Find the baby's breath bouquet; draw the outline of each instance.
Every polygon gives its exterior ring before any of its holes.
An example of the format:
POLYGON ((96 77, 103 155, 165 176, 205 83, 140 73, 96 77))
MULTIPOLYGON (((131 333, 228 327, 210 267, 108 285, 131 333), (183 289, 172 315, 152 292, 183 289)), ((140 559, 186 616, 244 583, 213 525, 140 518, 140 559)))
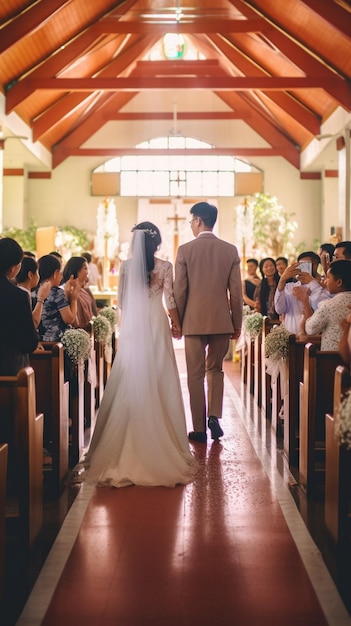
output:
POLYGON ((273 361, 283 360, 287 360, 289 352, 289 337, 291 333, 287 330, 283 324, 275 326, 266 337, 265 342, 265 357, 273 361))
POLYGON ((105 345, 110 342, 111 338, 112 328, 111 330, 111 325, 109 321, 106 316, 98 314, 100 315, 92 318, 93 331, 95 340, 99 343, 105 345))
POLYGON ((263 321, 263 317, 261 313, 257 312, 245 315, 244 320, 245 330, 253 340, 257 336, 259 336, 262 332, 263 321))
POLYGON ((80 328, 76 329, 72 328, 73 329, 68 329, 62 334, 61 341, 65 350, 72 361, 76 365, 83 362, 88 359, 90 355, 91 343, 89 334, 85 330, 80 328))
POLYGON ((341 403, 336 422, 336 434, 341 444, 345 444, 346 449, 351 449, 351 393, 349 390, 345 395, 341 403))
POLYGON ((250 306, 245 304, 243 306, 243 317, 244 317, 252 313, 252 310, 250 306))
POLYGON ((100 310, 99 315, 101 315, 107 318, 110 323, 112 331, 113 331, 116 325, 117 321, 117 314, 115 309, 111 307, 104 307, 104 308, 100 310))

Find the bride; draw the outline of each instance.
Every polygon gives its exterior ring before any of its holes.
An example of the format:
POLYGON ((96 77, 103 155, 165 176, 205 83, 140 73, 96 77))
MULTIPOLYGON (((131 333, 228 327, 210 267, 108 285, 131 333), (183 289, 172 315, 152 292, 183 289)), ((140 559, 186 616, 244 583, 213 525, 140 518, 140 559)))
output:
POLYGON ((173 334, 181 335, 180 323, 173 295, 173 273, 171 264, 154 256, 161 242, 160 230, 151 222, 142 222, 133 228, 132 256, 121 266, 118 299, 118 304, 122 311, 118 349, 103 397, 89 451, 86 458, 90 465, 87 476, 87 483, 120 487, 132 484, 146 486, 173 486, 190 482, 193 478, 195 470, 195 461, 189 449, 179 377, 173 349, 170 326, 162 302, 163 295, 172 322, 173 334))

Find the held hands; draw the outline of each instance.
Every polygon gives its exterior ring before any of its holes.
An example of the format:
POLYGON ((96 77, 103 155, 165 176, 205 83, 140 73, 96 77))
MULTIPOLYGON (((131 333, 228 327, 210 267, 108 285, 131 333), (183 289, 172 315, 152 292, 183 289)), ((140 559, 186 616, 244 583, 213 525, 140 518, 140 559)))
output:
POLYGON ((177 339, 181 339, 182 335, 182 332, 180 327, 178 326, 173 322, 171 322, 171 333, 173 338, 177 339))

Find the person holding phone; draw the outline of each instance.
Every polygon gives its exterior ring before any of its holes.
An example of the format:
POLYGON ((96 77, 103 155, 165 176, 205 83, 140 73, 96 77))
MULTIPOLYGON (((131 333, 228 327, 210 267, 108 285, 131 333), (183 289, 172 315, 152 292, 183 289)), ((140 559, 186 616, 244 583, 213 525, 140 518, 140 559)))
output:
POLYGON ((77 315, 75 319, 72 323, 73 327, 87 329, 89 323, 93 317, 97 315, 97 309, 94 297, 88 285, 88 273, 89 269, 87 260, 82 256, 74 256, 69 259, 64 268, 63 273, 63 277, 64 285, 69 284, 71 279, 77 280, 80 288, 77 297, 77 315))
POLYGON ((320 283, 320 277, 317 271, 320 262, 320 258, 314 251, 307 251, 301 253, 298 257, 297 261, 288 266, 280 277, 276 291, 274 301, 275 309, 280 316, 285 327, 291 332, 295 334, 299 332, 303 313, 303 308, 302 303, 298 297, 300 289, 308 292, 309 300, 312 310, 316 309, 320 301, 330 297, 330 295, 323 287, 320 283))

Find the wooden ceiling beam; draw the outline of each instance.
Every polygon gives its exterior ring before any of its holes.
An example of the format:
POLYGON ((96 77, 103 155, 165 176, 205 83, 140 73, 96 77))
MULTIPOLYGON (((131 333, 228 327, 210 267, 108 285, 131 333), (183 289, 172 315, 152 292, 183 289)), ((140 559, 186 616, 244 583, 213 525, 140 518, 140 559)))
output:
POLYGON ((253 157, 278 156, 284 156, 284 151, 279 148, 251 148, 245 147, 221 148, 207 149, 202 151, 194 149, 171 149, 173 150, 152 149, 110 148, 69 148, 62 146, 54 153, 53 160, 53 168, 55 168, 63 161, 70 156, 95 156, 103 158, 109 158, 117 156, 133 155, 134 156, 147 154, 147 156, 204 156, 213 156, 253 157))
POLYGON ((227 33, 260 32, 265 24, 265 20, 258 18, 247 20, 240 19, 236 20, 206 19, 195 19, 192 21, 169 22, 165 20, 162 24, 153 20, 151 16, 150 19, 141 19, 137 21, 127 21, 117 20, 110 18, 101 20, 96 26, 97 33, 106 34, 155 34, 162 36, 167 33, 193 34, 196 33, 227 33))
MULTIPOLYGON (((273 90, 315 89, 336 90, 341 98, 346 99, 351 110, 351 90, 349 85, 345 82, 341 93, 339 81, 335 78, 328 78, 316 76, 298 77, 271 76, 251 77, 234 77, 230 76, 212 77, 205 76, 193 77, 175 75, 168 77, 144 77, 90 78, 34 78, 28 78, 24 87, 24 97, 29 90, 86 91, 122 91, 135 90, 142 91, 146 90, 207 89, 216 90, 243 91, 255 89, 268 91, 273 90)), ((11 102, 11 89, 7 93, 7 97, 11 102)))
MULTIPOLYGON (((67 94, 36 119, 32 123, 33 135, 38 139, 53 126, 59 124, 62 117, 67 117, 69 114, 69 108, 71 104, 74 109, 81 104, 86 98, 91 97, 91 92, 73 92, 67 94)), ((139 37, 111 63, 98 74, 101 77, 109 77, 121 73, 132 66, 155 42, 155 36, 148 37, 139 37)))
MULTIPOLYGON (((196 112, 193 111, 189 112, 181 112, 177 113, 177 120, 192 120, 196 121, 209 120, 215 120, 219 121, 228 120, 239 120, 248 119, 249 115, 243 115, 242 113, 238 113, 234 111, 198 111, 196 112)), ((165 112, 118 112, 109 114, 108 119, 115 121, 130 121, 159 120, 172 120, 174 117, 173 113, 165 112)))
POLYGON ((109 116, 112 111, 117 111, 127 104, 136 94, 129 92, 114 94, 105 94, 104 99, 89 111, 75 128, 61 141, 54 147, 53 154, 53 163, 59 164, 66 158, 65 153, 69 150, 80 147, 85 142, 105 124, 109 116))
POLYGON ((71 0, 50 0, 50 2, 44 2, 36 3, 26 11, 24 11, 12 20, 0 30, 0 54, 10 47, 18 42, 18 40, 29 35, 39 29, 46 20, 51 17, 66 5, 70 4, 71 0))
POLYGON ((244 95, 233 92, 229 93, 218 92, 217 94, 226 104, 239 112, 246 113, 250 113, 250 118, 245 122, 268 143, 274 148, 281 150, 283 156, 295 167, 299 169, 300 165, 300 152, 294 143, 290 140, 269 120, 253 107, 251 103, 245 100, 244 95))
POLYGON ((340 6, 339 7, 336 3, 329 0, 307 0, 301 0, 302 2, 330 24, 342 34, 351 39, 351 14, 340 6))
MULTIPOLYGON (((294 118, 300 125, 313 134, 320 134, 320 125, 321 121, 319 117, 311 111, 294 96, 292 94, 284 92, 275 92, 269 91, 265 93, 269 99, 282 108, 286 113, 294 118)), ((215 35, 210 37, 210 40, 220 54, 224 54, 227 59, 246 76, 267 76, 267 72, 261 68, 257 60, 251 60, 234 45, 231 41, 221 36, 215 35)))

